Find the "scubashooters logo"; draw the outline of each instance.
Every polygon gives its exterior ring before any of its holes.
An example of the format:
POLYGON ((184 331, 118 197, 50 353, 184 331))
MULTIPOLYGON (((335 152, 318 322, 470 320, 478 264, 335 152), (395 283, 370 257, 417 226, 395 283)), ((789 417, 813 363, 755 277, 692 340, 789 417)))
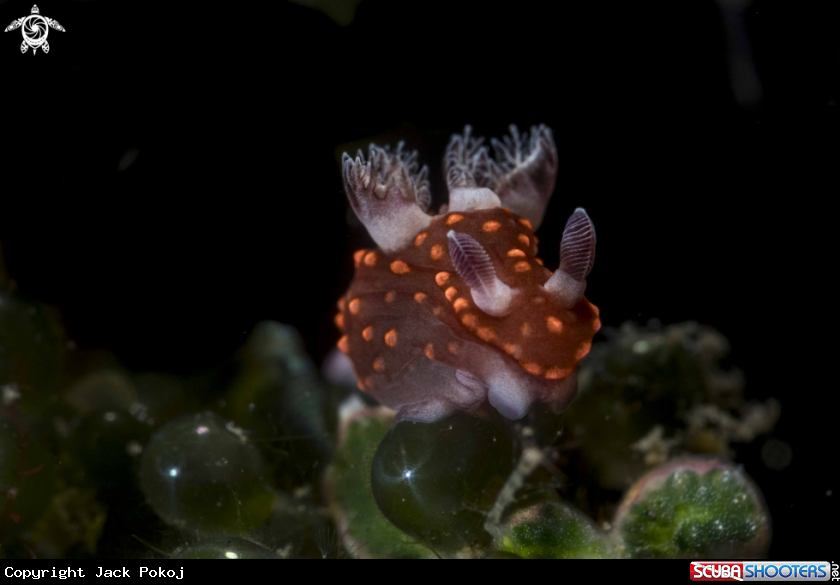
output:
POLYGON ((29 48, 32 48, 33 56, 39 47, 45 53, 49 53, 50 47, 47 41, 49 29, 52 28, 61 32, 65 32, 65 30, 57 21, 41 15, 37 5, 33 5, 30 15, 17 19, 4 29, 4 33, 21 28, 23 37, 23 41, 20 47, 22 53, 26 53, 29 48))
POLYGON ((827 562, 796 562, 726 561, 693 561, 690 568, 690 580, 695 581, 827 581, 832 579, 831 565, 827 562))

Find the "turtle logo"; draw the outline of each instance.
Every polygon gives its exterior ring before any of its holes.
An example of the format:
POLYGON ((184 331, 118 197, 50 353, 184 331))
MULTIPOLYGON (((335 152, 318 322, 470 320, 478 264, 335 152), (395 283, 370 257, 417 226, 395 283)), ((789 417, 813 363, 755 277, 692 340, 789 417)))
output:
POLYGON ((24 53, 31 47, 34 55, 39 47, 44 53, 48 53, 50 48, 47 39, 49 27, 65 33, 65 29, 55 20, 40 15, 37 5, 33 5, 30 15, 23 17, 12 22, 3 32, 8 32, 20 28, 22 29, 23 41, 20 47, 22 53, 24 53))

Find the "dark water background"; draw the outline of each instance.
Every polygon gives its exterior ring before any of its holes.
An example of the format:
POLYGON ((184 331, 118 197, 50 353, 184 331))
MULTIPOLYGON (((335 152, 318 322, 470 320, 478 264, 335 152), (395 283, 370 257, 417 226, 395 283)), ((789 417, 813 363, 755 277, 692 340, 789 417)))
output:
MULTIPOLYGON (((220 362, 241 345, 257 320, 271 319, 295 325, 318 360, 335 344, 334 303, 353 275, 351 253, 371 243, 361 226, 349 226, 339 167, 340 148, 366 146, 368 140, 406 140, 432 168, 434 201, 446 198, 440 162, 448 137, 469 122, 479 135, 501 136, 509 124, 545 123, 553 129, 561 157, 558 185, 539 237, 547 267, 556 267, 560 232, 574 207, 585 206, 598 230, 598 255, 587 293, 610 326, 627 320, 696 321, 721 329, 734 346, 732 362, 746 372, 748 398, 777 397, 783 412, 774 437, 790 445, 794 458, 783 471, 769 470, 759 458, 763 438, 743 448, 738 457, 765 492, 774 521, 773 559, 829 560, 837 555, 838 485, 836 294, 835 200, 838 194, 838 109, 840 105, 840 10, 831 3, 756 1, 745 16, 763 99, 750 107, 739 106, 728 77, 724 23, 715 2, 512 3, 506 6, 432 1, 364 0, 352 25, 342 28, 319 12, 286 2, 226 4, 121 2, 38 2, 42 14, 59 20, 68 32, 50 32, 51 53, 19 54, 20 32, 0 34, 0 145, 0 241, 19 294, 58 306, 72 338, 81 346, 110 348, 129 369, 194 373, 220 362)), ((31 1, 0 2, 0 25, 30 13, 31 1)))

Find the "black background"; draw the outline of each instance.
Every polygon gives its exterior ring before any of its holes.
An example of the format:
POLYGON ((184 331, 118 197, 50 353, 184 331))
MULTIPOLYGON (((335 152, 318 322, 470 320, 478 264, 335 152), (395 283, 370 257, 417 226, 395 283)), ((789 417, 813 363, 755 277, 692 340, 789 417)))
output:
MULTIPOLYGON (((435 201, 445 201, 445 186, 438 166, 449 136, 470 122, 480 136, 501 136, 509 125, 547 124, 553 129, 560 153, 559 182, 540 235, 546 265, 556 267, 560 231, 574 207, 585 206, 598 230, 598 256, 587 292, 608 325, 658 317, 664 324, 693 319, 720 329, 734 346, 732 361, 746 372, 748 398, 781 400, 782 417, 774 436, 790 444, 794 460, 783 472, 765 469, 757 456, 761 440, 745 454, 747 470, 764 490, 774 518, 773 558, 818 560, 837 554, 837 473, 836 280, 837 112, 840 95, 839 11, 829 3, 755 1, 746 17, 763 92, 761 106, 746 110, 735 104, 727 75, 724 27, 716 4, 707 2, 485 3, 363 0, 353 24, 342 28, 320 13, 289 2, 203 4, 138 2, 39 1, 40 13, 60 21, 68 32, 50 32, 51 53, 19 54, 20 32, 0 33, 0 244, 20 294, 56 305, 79 346, 108 348, 129 368, 187 373, 204 370, 232 354, 258 320, 273 319, 297 326, 314 356, 320 360, 339 337, 332 324, 335 300, 352 277, 352 252, 371 243, 348 209, 338 166, 341 149, 404 139, 431 166, 435 201), (119 161, 132 148, 140 153, 128 170, 118 172, 119 161)), ((0 26, 29 13, 31 1, 0 1, 0 26)))

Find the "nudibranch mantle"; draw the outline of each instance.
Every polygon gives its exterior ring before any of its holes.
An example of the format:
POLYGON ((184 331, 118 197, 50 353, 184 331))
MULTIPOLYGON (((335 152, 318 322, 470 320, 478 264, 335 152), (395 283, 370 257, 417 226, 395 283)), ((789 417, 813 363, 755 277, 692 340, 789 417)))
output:
POLYGON ((448 209, 435 216, 426 212, 430 201, 426 166, 419 170, 415 153, 404 153, 400 144, 395 152, 371 145, 369 159, 344 157, 344 182, 352 206, 380 248, 355 252, 356 275, 347 293, 339 300, 336 323, 343 333, 338 346, 351 358, 360 388, 398 412, 398 420, 434 422, 457 410, 476 411, 487 401, 508 419, 521 419, 536 402, 560 413, 572 402, 577 392, 576 365, 589 351, 593 335, 600 327, 597 308, 582 295, 594 258, 595 232, 589 217, 579 207, 568 221, 561 245, 561 267, 552 274, 537 257, 537 239, 533 231, 539 225, 554 187, 558 157, 550 130, 543 126, 532 129, 530 142, 513 128, 504 143, 493 140, 497 160, 491 159, 481 140, 470 137, 470 128, 450 141, 445 160, 450 197, 448 209))

